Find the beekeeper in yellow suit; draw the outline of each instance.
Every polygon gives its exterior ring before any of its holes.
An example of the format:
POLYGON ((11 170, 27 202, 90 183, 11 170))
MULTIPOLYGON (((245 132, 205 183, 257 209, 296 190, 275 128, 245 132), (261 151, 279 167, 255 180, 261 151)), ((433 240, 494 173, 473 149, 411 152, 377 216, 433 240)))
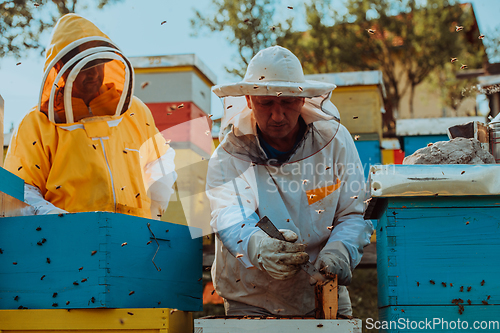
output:
POLYGON ((12 137, 5 161, 5 168, 25 180, 25 201, 34 207, 35 214, 43 214, 90 211, 109 211, 150 218, 158 218, 167 206, 176 177, 173 161, 175 154, 156 127, 150 111, 145 104, 133 96, 134 74, 131 64, 116 45, 90 21, 75 14, 67 14, 56 23, 46 54, 45 69, 38 104, 25 117, 12 137))

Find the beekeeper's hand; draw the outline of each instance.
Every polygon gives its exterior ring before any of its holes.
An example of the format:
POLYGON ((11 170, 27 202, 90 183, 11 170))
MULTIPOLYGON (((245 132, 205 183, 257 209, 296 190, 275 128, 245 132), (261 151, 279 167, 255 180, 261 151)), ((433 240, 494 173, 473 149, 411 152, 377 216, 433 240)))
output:
POLYGON ((290 230, 283 229, 279 230, 287 241, 283 241, 272 238, 260 230, 253 234, 249 241, 248 250, 249 258, 253 265, 267 272, 273 279, 283 280, 287 279, 295 275, 300 269, 300 265, 306 263, 310 256, 305 252, 306 244, 294 244, 298 238, 297 234, 290 230))
POLYGON ((340 241, 335 241, 330 243, 329 243, 321 250, 315 263, 315 267, 324 275, 328 278, 330 276, 337 275, 338 280, 338 284, 346 286, 350 284, 352 278, 352 274, 350 265, 349 254, 344 244, 340 241))

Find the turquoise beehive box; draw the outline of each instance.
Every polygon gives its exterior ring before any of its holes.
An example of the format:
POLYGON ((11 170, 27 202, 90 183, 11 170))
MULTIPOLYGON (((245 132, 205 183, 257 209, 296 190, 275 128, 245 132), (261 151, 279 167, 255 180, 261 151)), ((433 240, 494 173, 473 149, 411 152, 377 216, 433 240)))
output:
POLYGON ((377 252, 378 298, 380 332, 413 332, 426 329, 439 332, 472 329, 476 325, 486 332, 499 332, 500 290, 498 255, 500 248, 500 194, 500 165, 449 165, 431 166, 404 165, 400 166, 382 166, 372 167, 370 184, 372 196, 367 212, 373 218, 378 218, 377 231, 377 252))
MULTIPOLYGON (((89 212, 57 215, 4 217, 0 219, 0 309, 107 308, 171 308, 186 311, 198 311, 202 309, 202 239, 196 235, 202 233, 198 229, 166 222, 107 212, 89 212)), ((6 186, 3 181, 0 190, 6 186)))

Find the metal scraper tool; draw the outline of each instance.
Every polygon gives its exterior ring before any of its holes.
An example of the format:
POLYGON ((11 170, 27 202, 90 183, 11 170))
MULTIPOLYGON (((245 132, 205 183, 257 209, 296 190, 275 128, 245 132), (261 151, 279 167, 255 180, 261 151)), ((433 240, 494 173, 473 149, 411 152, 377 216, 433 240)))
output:
MULTIPOLYGON (((282 234, 270 220, 267 216, 264 216, 256 225, 262 230, 269 236, 278 240, 287 241, 282 234)), ((308 262, 300 266, 304 271, 317 281, 325 281, 327 280, 314 266, 309 260, 308 262)))

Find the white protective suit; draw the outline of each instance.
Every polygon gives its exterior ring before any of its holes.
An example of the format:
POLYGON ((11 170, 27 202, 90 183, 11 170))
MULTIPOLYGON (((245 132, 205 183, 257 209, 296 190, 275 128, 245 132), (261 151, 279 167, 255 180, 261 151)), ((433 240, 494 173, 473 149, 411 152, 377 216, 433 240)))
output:
MULTIPOLYGON (((298 235, 298 241, 306 245, 310 260, 314 263, 323 247, 328 243, 339 241, 347 248, 351 270, 360 262, 364 246, 369 244, 373 226, 370 221, 363 220, 364 204, 364 180, 362 166, 352 138, 346 128, 338 123, 339 113, 330 101, 329 95, 306 99, 300 115, 307 125, 306 133, 286 163, 272 166, 259 142, 256 124, 252 111, 246 105, 245 96, 225 98, 225 110, 230 104, 233 115, 223 120, 220 144, 210 160, 207 181, 207 192, 211 203, 212 215, 211 226, 217 234, 215 262, 212 267, 212 276, 217 293, 228 301, 234 301, 265 309, 270 313, 282 315, 305 315, 315 309, 314 289, 307 274, 301 270, 291 278, 284 280, 273 279, 266 271, 254 266, 248 258, 248 245, 250 237, 260 229, 254 225, 266 215, 278 229, 290 229, 298 235), (333 230, 327 229, 333 225, 333 230)), ((347 288, 341 287, 339 291, 339 313, 346 315, 352 314, 347 288)))

